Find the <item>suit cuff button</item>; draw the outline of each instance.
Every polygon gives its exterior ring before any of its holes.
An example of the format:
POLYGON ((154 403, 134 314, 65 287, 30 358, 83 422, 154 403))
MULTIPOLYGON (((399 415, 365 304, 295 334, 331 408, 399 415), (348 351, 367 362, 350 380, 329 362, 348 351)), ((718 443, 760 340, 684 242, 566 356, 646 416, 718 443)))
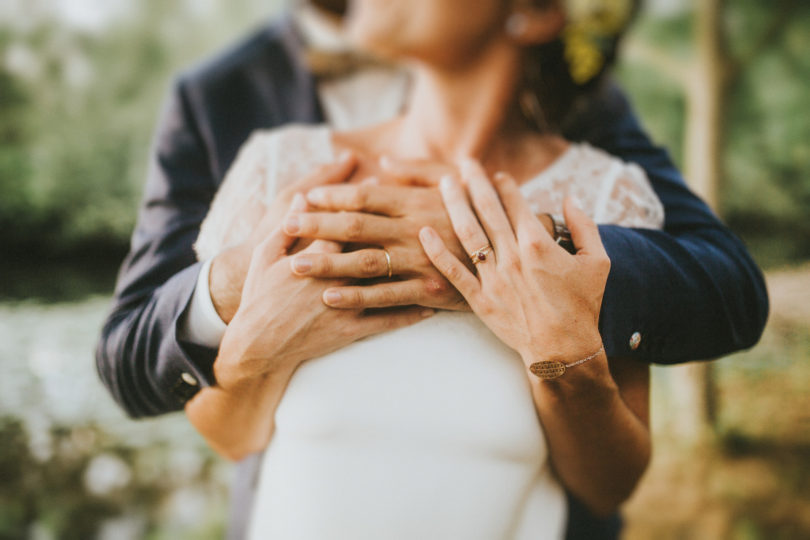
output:
POLYGON ((631 336, 629 340, 629 346, 632 351, 636 351, 639 347, 642 341, 642 337, 640 332, 634 332, 631 336))
POLYGON ((177 380, 171 390, 173 395, 178 399, 179 403, 184 404, 190 400, 201 389, 197 378, 187 372, 182 372, 177 380))

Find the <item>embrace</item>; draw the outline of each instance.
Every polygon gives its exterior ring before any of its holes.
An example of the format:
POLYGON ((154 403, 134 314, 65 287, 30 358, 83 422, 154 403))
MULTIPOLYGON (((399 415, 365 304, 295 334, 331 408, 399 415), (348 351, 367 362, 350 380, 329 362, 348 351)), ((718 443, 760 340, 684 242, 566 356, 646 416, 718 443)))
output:
POLYGON ((649 365, 711 358, 756 343, 768 312, 762 276, 742 245, 688 189, 664 152, 652 146, 607 72, 619 38, 634 11, 634 2, 605 2, 593 42, 603 62, 596 64, 572 45, 573 26, 582 14, 563 0, 349 0, 299 4, 292 15, 179 81, 158 134, 146 196, 97 354, 100 375, 119 403, 134 417, 184 409, 189 420, 219 454, 241 462, 230 535, 235 538, 324 539, 465 539, 614 538, 619 527, 615 512, 637 485, 650 459, 649 365), (330 31, 351 45, 353 66, 342 73, 319 73, 316 64, 334 65, 348 54, 318 54, 317 42, 340 42, 330 31))

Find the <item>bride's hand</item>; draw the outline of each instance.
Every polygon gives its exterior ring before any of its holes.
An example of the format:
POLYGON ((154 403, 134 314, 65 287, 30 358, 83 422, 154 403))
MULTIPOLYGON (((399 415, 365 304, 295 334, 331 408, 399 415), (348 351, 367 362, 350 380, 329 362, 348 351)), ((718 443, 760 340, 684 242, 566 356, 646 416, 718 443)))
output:
POLYGON ((443 177, 440 186, 444 202, 459 240, 473 259, 477 275, 449 251, 439 236, 429 226, 420 230, 420 239, 427 255, 440 272, 458 289, 481 320, 507 345, 519 352, 527 366, 538 361, 557 361, 567 364, 591 355, 601 349, 602 343, 598 328, 599 312, 610 265, 596 226, 569 198, 565 203, 564 215, 577 251, 573 256, 557 245, 530 209, 514 180, 506 174, 498 174, 491 184, 477 162, 465 161, 460 167, 476 212, 471 207, 463 186, 451 177, 443 177), (480 260, 473 255, 477 252, 485 255, 480 260))
MULTIPOLYGON (((356 170, 357 163, 356 156, 350 152, 343 152, 336 162, 323 165, 307 176, 288 186, 279 192, 254 228, 247 240, 218 254, 212 261, 209 279, 209 287, 212 301, 219 316, 226 324, 230 322, 240 304, 242 294, 242 290, 255 248, 265 239, 272 235, 290 209, 294 196, 318 186, 343 183, 349 180, 356 170)), ((237 172, 241 171, 237 163, 231 168, 237 172)))
MULTIPOLYGON (((246 275, 239 306, 224 335, 214 367, 217 385, 225 389, 239 387, 242 383, 276 373, 290 374, 304 361, 337 350, 361 338, 414 323, 432 314, 433 310, 416 307, 407 307, 382 313, 368 312, 361 310, 337 310, 324 305, 320 298, 329 286, 345 285, 345 279, 320 279, 298 276, 293 272, 288 251, 297 238, 286 235, 279 226, 254 248, 246 275)), ((314 256, 341 251, 341 244, 318 239, 301 252, 314 256)), ((301 194, 296 194, 289 212, 305 212, 308 205, 301 194)))

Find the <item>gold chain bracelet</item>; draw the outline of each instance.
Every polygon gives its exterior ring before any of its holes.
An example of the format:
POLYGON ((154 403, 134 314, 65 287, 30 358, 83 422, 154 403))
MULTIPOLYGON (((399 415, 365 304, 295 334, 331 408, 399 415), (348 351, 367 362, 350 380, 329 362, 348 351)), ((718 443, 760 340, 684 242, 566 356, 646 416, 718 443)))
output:
POLYGON ((565 364, 558 361, 544 361, 531 364, 529 368, 532 374, 543 380, 550 380, 555 379, 563 375, 567 369, 584 363, 597 357, 604 352, 604 345, 598 351, 589 356, 569 364, 565 364))

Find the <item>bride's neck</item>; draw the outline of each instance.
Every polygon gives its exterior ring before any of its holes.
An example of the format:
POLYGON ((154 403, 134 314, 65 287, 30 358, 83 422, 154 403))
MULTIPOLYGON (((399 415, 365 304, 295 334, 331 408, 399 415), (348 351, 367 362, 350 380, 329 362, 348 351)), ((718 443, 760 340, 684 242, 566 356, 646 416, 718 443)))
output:
POLYGON ((399 145, 414 157, 432 159, 451 163, 462 157, 473 157, 483 161, 517 134, 513 121, 513 104, 520 72, 520 52, 506 45, 496 45, 480 55, 467 66, 450 69, 423 64, 414 65, 414 84, 408 109, 399 126, 399 145))

